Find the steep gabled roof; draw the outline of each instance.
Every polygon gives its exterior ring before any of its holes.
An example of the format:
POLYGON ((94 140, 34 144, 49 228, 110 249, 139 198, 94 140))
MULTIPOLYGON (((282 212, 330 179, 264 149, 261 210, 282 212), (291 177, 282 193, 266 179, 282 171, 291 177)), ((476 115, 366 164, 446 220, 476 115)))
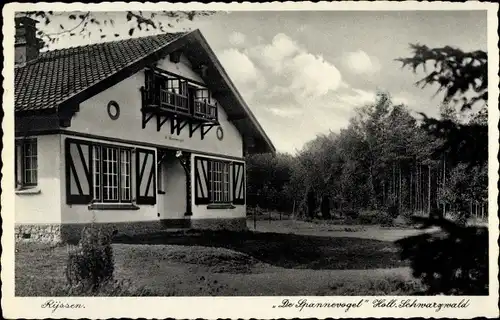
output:
POLYGON ((275 152, 274 146, 244 101, 199 30, 187 33, 169 33, 71 48, 44 52, 35 60, 30 62, 24 66, 15 68, 15 111, 20 115, 26 112, 49 111, 53 110, 60 113, 73 112, 75 105, 112 86, 176 50, 182 50, 194 65, 205 65, 209 69, 203 79, 210 90, 218 93, 217 99, 225 110, 229 118, 243 135, 246 146, 257 152, 275 152))

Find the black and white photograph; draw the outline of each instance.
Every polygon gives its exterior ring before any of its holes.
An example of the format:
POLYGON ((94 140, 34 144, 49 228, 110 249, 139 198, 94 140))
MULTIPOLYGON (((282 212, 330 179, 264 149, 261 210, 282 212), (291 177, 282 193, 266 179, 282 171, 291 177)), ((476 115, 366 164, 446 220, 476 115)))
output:
POLYGON ((430 3, 410 4, 332 6, 304 2, 295 6, 263 4, 92 4, 10 4, 3 9, 4 60, 2 207, 3 230, 2 293, 12 295, 1 303, 15 317, 25 317, 20 303, 35 301, 29 317, 93 317, 212 317, 265 318, 354 316, 369 317, 382 315, 450 317, 498 316, 498 187, 498 89, 497 4, 466 3, 440 7, 430 3), (154 314, 154 299, 171 309, 154 314))

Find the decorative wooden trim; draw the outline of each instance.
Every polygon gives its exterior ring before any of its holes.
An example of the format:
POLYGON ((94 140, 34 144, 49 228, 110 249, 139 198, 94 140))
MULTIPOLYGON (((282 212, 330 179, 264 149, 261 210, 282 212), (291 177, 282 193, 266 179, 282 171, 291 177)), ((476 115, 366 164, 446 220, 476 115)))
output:
POLYGON ((204 140, 204 138, 213 127, 217 125, 215 124, 202 124, 201 131, 201 140, 204 140))
POLYGON ((169 118, 169 116, 166 116, 158 114, 157 117, 157 132, 159 132, 160 131, 162 126, 166 123, 169 118))
POLYGON ((146 124, 153 118, 155 114, 151 112, 148 115, 148 112, 144 111, 142 111, 142 117, 141 115, 142 123, 142 129, 144 129, 146 128, 146 124))
POLYGON ((139 147, 136 151, 136 200, 137 204, 148 204, 152 205, 156 204, 156 196, 157 192, 156 187, 157 183, 156 179, 156 175, 157 163, 155 157, 155 151, 147 149, 139 149, 139 147), (149 175, 147 179, 146 187, 143 194, 141 194, 141 188, 140 190, 141 183, 145 177, 144 175, 146 164, 150 154, 152 158, 151 165, 152 167, 149 175), (145 154, 142 164, 140 162, 140 155, 145 154), (151 185, 152 187, 152 196, 148 196, 151 185))
POLYGON ((93 178, 91 173, 93 169, 93 163, 92 158, 93 154, 92 145, 89 141, 72 139, 73 138, 66 138, 65 141, 65 149, 64 149, 66 181, 65 185, 66 189, 66 204, 89 204, 93 197, 93 178), (83 190, 71 155, 71 144, 77 145, 78 155, 80 156, 89 188, 89 194, 83 194, 83 190), (85 158, 81 149, 81 145, 86 145, 89 149, 88 154, 89 158, 88 168, 85 162, 85 158), (76 186, 79 194, 71 194, 71 180, 74 176, 76 186))
POLYGON ((246 189, 245 183, 246 185, 245 176, 245 164, 240 162, 233 162, 233 203, 242 205, 245 204, 245 187, 246 189), (236 190, 237 186, 237 182, 241 179, 241 182, 238 190, 236 190))
POLYGON ((205 169, 205 163, 208 167, 208 159, 196 156, 194 158, 194 164, 195 186, 195 204, 199 205, 200 204, 209 204, 209 187, 207 171, 205 169), (203 191, 202 182, 200 175, 203 175, 205 183, 207 183, 206 190, 207 190, 207 194, 203 191), (197 164, 201 163, 201 171, 199 165, 197 164))

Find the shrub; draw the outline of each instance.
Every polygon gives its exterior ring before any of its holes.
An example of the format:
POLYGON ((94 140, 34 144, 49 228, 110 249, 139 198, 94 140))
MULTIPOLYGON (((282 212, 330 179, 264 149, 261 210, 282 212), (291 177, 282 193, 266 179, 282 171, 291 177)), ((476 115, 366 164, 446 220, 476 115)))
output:
POLYGON ((69 253, 66 268, 66 278, 70 286, 80 287, 84 290, 97 290, 102 283, 111 281, 113 277, 114 267, 113 254, 111 245, 111 241, 114 234, 102 230, 94 225, 83 229, 80 241, 77 249, 69 253))
POLYGON ((372 210, 368 211, 362 211, 357 219, 360 224, 373 225, 377 225, 377 224, 385 226, 392 226, 394 218, 384 211, 374 210, 372 210))
POLYGON ((418 235, 402 239, 397 242, 402 248, 401 259, 410 261, 414 276, 420 278, 428 288, 428 294, 467 295, 488 295, 488 229, 483 227, 468 227, 443 219, 436 220, 421 218, 414 218, 424 222, 423 227, 438 226, 443 230, 438 233, 418 235))

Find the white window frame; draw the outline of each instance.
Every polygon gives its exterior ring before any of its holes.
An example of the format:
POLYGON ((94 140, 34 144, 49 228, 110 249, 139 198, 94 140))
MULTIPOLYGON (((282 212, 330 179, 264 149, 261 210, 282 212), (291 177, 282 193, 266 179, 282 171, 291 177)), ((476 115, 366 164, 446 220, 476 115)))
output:
POLYGON ((15 161, 16 169, 16 188, 30 188, 38 186, 38 144, 36 138, 24 138, 16 140, 16 151, 15 155, 16 157, 15 161))
POLYGON ((230 163, 228 162, 215 160, 211 160, 208 162, 209 168, 209 182, 210 188, 209 199, 210 203, 231 203, 230 192, 230 163))
POLYGON ((97 203, 132 203, 132 153, 130 148, 125 148, 117 146, 102 144, 93 144, 92 161, 93 201, 97 203))

